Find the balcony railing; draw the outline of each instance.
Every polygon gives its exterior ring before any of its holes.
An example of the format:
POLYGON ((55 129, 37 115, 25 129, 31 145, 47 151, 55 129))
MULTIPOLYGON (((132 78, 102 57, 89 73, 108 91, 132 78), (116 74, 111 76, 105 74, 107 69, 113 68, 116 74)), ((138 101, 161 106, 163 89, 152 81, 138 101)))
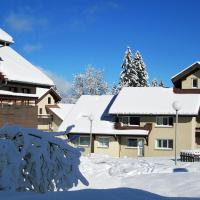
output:
POLYGON ((120 130, 132 130, 130 129, 134 130, 136 129, 139 130, 148 130, 150 132, 152 129, 152 123, 147 123, 143 126, 134 126, 122 125, 122 123, 120 122, 115 122, 114 124, 114 128, 120 130))
POLYGON ((52 123, 53 119, 52 115, 38 115, 38 125, 48 125, 52 123))

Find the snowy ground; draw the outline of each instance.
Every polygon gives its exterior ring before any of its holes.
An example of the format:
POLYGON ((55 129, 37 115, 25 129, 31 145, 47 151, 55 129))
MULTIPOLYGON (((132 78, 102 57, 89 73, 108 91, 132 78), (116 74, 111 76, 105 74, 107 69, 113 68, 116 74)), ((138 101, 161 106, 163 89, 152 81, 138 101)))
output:
POLYGON ((59 200, 70 199, 76 200, 81 199, 86 199, 88 200, 93 199, 126 200, 133 199, 140 200, 144 199, 148 200, 173 199, 200 199, 200 163, 178 163, 177 167, 175 167, 173 159, 169 158, 140 158, 136 159, 130 158, 112 158, 104 155, 93 155, 90 157, 82 157, 80 169, 83 174, 88 180, 91 185, 87 186, 80 184, 69 192, 49 193, 41 195, 42 194, 18 193, 20 194, 12 193, 0 193, 0 199, 11 200, 19 199, 23 200, 27 199, 32 200, 46 200, 55 199, 59 200))

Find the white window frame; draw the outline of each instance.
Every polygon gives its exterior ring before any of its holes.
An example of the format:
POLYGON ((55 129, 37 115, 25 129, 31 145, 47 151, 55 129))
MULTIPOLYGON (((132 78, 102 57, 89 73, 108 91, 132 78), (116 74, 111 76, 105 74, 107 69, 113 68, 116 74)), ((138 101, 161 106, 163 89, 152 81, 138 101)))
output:
POLYGON ((103 137, 98 137, 98 146, 100 148, 109 148, 110 139, 111 138, 107 137, 101 136, 103 137), (99 140, 100 139, 108 139, 108 146, 105 146, 101 145, 100 141, 99 140))
POLYGON ((156 139, 155 142, 155 149, 160 150, 173 150, 174 144, 174 140, 173 139, 156 139), (163 142, 165 140, 167 141, 167 147, 163 147, 163 142), (169 147, 169 141, 172 141, 173 147, 171 147, 173 148, 169 147), (159 147, 158 145, 158 141, 161 140, 161 145, 162 147, 159 147))
POLYGON ((79 144, 76 144, 75 142, 75 146, 88 147, 89 147, 89 144, 87 145, 81 145, 80 142, 80 138, 87 137, 85 138, 89 138, 89 142, 90 142, 90 136, 79 136, 78 139, 77 143, 79 144))
POLYGON ((128 126, 139 127, 140 125, 140 117, 138 116, 120 116, 120 117, 122 120, 121 122, 123 126, 128 126), (133 117, 138 117, 139 119, 139 125, 134 124, 136 125, 134 125, 130 124, 130 118, 133 117), (127 117, 128 119, 128 124, 124 124, 123 121, 123 117, 124 118, 127 117))
POLYGON ((155 127, 173 127, 174 121, 173 117, 171 116, 156 116, 156 122, 155 127), (163 124, 164 118, 167 118, 167 125, 161 124, 158 124, 158 118, 162 118, 162 122, 163 124), (172 118, 173 120, 173 122, 171 126, 169 123, 169 119, 172 118))
POLYGON ((192 88, 197 88, 198 88, 198 82, 198 78, 192 78, 192 88), (194 81, 193 83, 194 80, 197 81, 197 86, 195 87, 194 86, 194 81))

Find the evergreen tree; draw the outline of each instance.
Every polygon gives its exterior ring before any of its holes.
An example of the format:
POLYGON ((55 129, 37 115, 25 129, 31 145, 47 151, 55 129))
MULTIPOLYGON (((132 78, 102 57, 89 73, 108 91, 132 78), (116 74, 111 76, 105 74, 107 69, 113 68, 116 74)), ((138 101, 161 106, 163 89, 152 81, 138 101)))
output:
POLYGON ((136 84, 136 86, 143 87, 148 87, 148 74, 146 70, 146 65, 145 65, 141 55, 139 51, 138 50, 135 54, 135 55, 134 59, 133 64, 136 70, 138 78, 138 80, 136 84))
POLYGON ((163 81, 161 80, 159 84, 160 87, 165 87, 163 81))
POLYGON ((128 87, 137 87, 138 85, 138 77, 137 73, 133 60, 132 53, 130 47, 128 47, 125 53, 124 60, 122 66, 122 71, 120 77, 120 81, 119 85, 120 89, 125 86, 128 87))
POLYGON ((113 95, 117 95, 119 93, 120 89, 119 85, 117 85, 114 83, 111 90, 111 94, 113 95))
POLYGON ((154 87, 158 87, 159 85, 157 79, 155 79, 151 82, 151 86, 154 87))

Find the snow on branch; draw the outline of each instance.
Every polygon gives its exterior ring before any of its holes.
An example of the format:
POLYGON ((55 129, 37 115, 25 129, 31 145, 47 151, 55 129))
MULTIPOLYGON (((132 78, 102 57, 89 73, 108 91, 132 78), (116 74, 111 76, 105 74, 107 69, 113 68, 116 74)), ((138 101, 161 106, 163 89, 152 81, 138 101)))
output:
POLYGON ((69 145, 63 140, 54 136, 54 133, 50 132, 43 132, 36 129, 24 128, 14 125, 6 125, 0 129, 0 190, 17 191, 33 191, 37 192, 58 191, 66 190, 77 185, 79 180, 84 184, 88 186, 88 183, 79 170, 80 159, 80 149, 76 149, 69 145))

